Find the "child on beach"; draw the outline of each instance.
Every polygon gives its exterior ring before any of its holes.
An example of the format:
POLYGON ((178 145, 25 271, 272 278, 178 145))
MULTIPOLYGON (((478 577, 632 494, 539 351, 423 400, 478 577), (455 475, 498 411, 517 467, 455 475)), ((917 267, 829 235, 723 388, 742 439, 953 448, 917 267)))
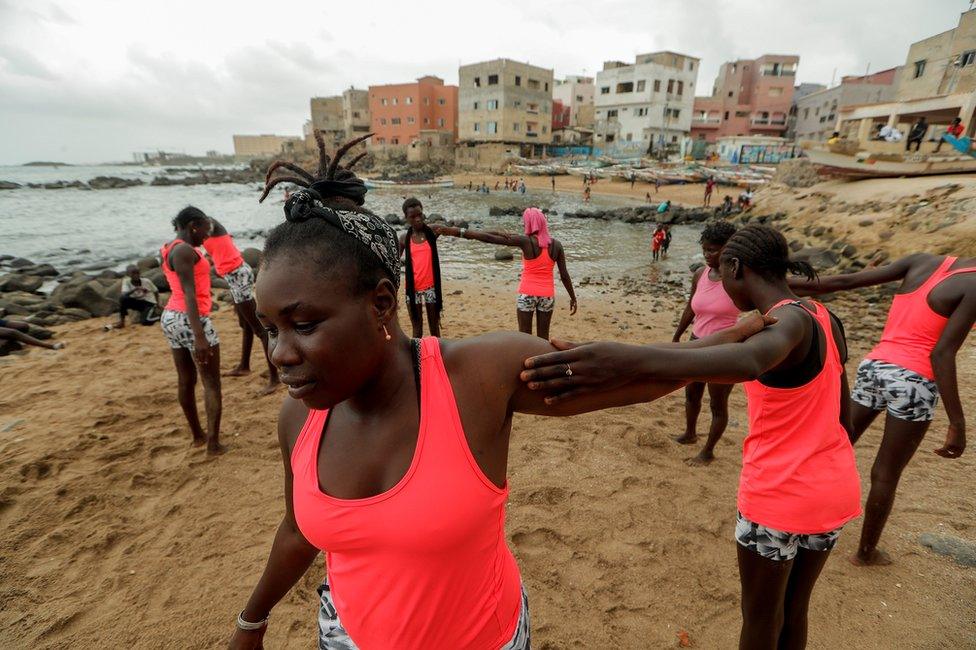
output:
POLYGON ((662 246, 666 238, 666 234, 662 225, 663 224, 657 224, 655 230, 652 235, 652 240, 651 244, 652 252, 652 261, 657 261, 660 259, 662 246))
POLYGON ((211 217, 213 228, 212 234, 204 241, 203 246, 213 261, 216 273, 227 282, 242 331, 242 354, 238 366, 229 372, 227 376, 243 376, 250 373, 250 361, 253 339, 256 334, 261 342, 268 368, 268 383, 261 394, 270 394, 278 387, 279 382, 276 369, 268 358, 268 337, 256 317, 253 289, 254 285, 254 271, 244 259, 229 233, 218 220, 211 217))
MULTIPOLYGON (((547 341, 517 333, 497 333, 461 340, 409 339, 396 320, 400 271, 397 237, 387 223, 364 207, 366 187, 349 169, 340 167, 344 146, 329 160, 322 149, 320 172, 285 205, 286 221, 273 229, 266 240, 264 263, 257 285, 259 316, 272 337, 272 357, 290 390, 278 418, 278 436, 284 468, 284 512, 263 573, 240 615, 229 647, 235 650, 261 648, 271 610, 306 573, 320 551, 327 553, 327 578, 320 588, 319 648, 396 648, 400 650, 500 648, 522 650, 531 647, 528 599, 515 558, 507 543, 504 523, 509 490, 507 469, 513 413, 562 416, 654 399, 678 387, 677 381, 623 385, 567 408, 552 408, 518 379, 525 358, 554 349, 547 341)), ((763 326, 756 320, 692 346, 741 340, 763 326)))
POLYGON ((126 276, 122 282, 119 303, 119 320, 113 326, 106 326, 106 329, 113 328, 125 328, 125 319, 129 310, 137 312, 140 316, 141 325, 148 326, 156 322, 158 318, 153 319, 153 313, 157 308, 159 296, 159 290, 152 281, 147 278, 143 278, 137 266, 129 265, 126 269, 126 276))
POLYGON ((889 555, 877 547, 892 506, 901 474, 917 450, 932 421, 940 396, 948 416, 949 425, 944 445, 934 453, 949 459, 961 457, 966 445, 965 420, 956 373, 956 355, 976 322, 976 258, 962 258, 918 253, 887 265, 854 273, 793 282, 792 287, 801 295, 840 291, 901 281, 890 307, 887 321, 880 341, 860 365, 852 392, 852 442, 856 442, 880 413, 886 412, 883 437, 871 473, 871 487, 865 506, 865 516, 858 551, 850 560, 857 565, 887 565, 892 561, 889 555))
POLYGON ((423 315, 422 308, 426 308, 428 325, 431 336, 440 336, 440 314, 443 304, 439 258, 437 248, 437 234, 426 224, 422 203, 417 199, 412 197, 405 200, 402 206, 405 219, 410 227, 408 231, 399 238, 400 253, 405 259, 405 296, 414 337, 419 339, 423 333, 423 315))
POLYGON ((30 327, 29 323, 22 321, 0 318, 0 340, 9 340, 16 341, 23 344, 53 350, 59 350, 65 348, 65 343, 61 342, 56 342, 52 343, 38 339, 28 334, 30 327))
POLYGON ((848 353, 841 323, 820 304, 799 299, 787 285, 786 272, 815 277, 809 264, 790 260, 787 241, 777 230, 764 226, 749 226, 733 234, 719 257, 722 285, 740 311, 757 309, 779 321, 742 343, 694 349, 602 343, 582 345, 553 341, 561 351, 527 359, 523 379, 531 389, 540 391, 551 405, 571 404, 626 383, 653 378, 662 381, 743 383, 748 397, 749 433, 744 442, 735 531, 742 596, 742 623, 739 648, 753 650, 806 647, 809 601, 816 582, 844 525, 860 514, 860 485, 854 454, 848 438, 849 405, 844 364, 848 353))

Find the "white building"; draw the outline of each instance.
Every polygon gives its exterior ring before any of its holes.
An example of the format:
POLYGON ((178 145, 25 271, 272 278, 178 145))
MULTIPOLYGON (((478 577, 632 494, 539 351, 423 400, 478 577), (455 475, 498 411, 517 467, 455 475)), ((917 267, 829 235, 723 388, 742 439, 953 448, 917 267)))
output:
POLYGON ((690 133, 699 60, 694 57, 666 51, 638 55, 634 64, 627 64, 617 61, 605 62, 603 69, 597 74, 595 86, 595 129, 594 144, 610 152, 640 154, 678 146, 684 136, 690 133))

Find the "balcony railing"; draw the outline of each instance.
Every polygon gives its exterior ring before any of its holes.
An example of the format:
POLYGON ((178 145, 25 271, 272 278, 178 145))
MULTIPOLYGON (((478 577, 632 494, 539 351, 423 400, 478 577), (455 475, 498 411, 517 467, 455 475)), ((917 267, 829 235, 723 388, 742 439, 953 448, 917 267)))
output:
POLYGON ((785 127, 786 123, 785 119, 754 118, 753 118, 750 123, 754 126, 785 127))
POLYGON ((692 122, 696 124, 721 124, 721 118, 717 117, 693 117, 692 122))
POLYGON ((528 137, 538 137, 539 134, 537 132, 531 131, 527 131, 525 135, 528 137))

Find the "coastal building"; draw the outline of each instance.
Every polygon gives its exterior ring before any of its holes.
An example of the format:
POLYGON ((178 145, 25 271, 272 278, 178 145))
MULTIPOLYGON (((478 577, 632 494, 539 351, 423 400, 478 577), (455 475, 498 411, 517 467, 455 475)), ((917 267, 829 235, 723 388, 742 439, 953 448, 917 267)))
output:
POLYGON ((342 92, 342 104, 343 122, 346 138, 350 139, 368 133, 371 125, 371 119, 369 111, 369 95, 368 90, 358 89, 351 87, 342 92))
POLYGON ((419 139, 422 131, 441 132, 450 134, 451 143, 457 138, 458 87, 444 84, 443 80, 435 76, 424 76, 411 83, 369 86, 368 96, 371 131, 376 134, 370 140, 370 146, 397 145, 406 146, 419 139))
POLYGON ((554 80, 553 93, 553 102, 560 102, 567 112, 565 127, 592 129, 594 125, 595 111, 594 103, 595 91, 594 77, 572 75, 560 80, 554 80))
POLYGON ((714 147, 715 151, 721 160, 734 164, 775 164, 787 159, 796 158, 800 150, 794 143, 783 138, 774 136, 752 136, 724 136, 718 139, 714 147))
POLYGON ((551 143, 551 123, 553 70, 507 59, 496 59, 491 61, 464 65, 459 68, 459 141, 466 143, 479 143, 488 142, 535 145, 551 143))
MULTIPOLYGON (((310 102, 311 129, 322 131, 326 143, 336 146, 345 140, 346 132, 343 117, 343 107, 342 96, 331 96, 327 97, 311 97, 310 102)), ((305 133, 306 142, 310 149, 315 150, 314 135, 309 142, 309 133, 305 133)))
MULTIPOLYGON (((927 142, 921 148, 922 153, 930 151, 953 118, 959 117, 966 128, 965 134, 972 136, 974 132, 973 122, 976 117, 976 8, 962 13, 956 27, 914 43, 910 47, 904 64, 896 75, 897 90, 892 101, 873 104, 839 108, 836 128, 846 137, 866 142, 880 125, 896 126, 905 134, 919 118, 924 117, 930 125, 926 137, 927 142)), ((896 149, 896 143, 880 143, 871 143, 882 148, 896 149)))
POLYGON ((794 89, 790 111, 787 120, 787 128, 785 134, 785 138, 791 140, 795 139, 796 114, 797 102, 812 93, 827 89, 827 85, 815 83, 804 82, 796 85, 794 89))
POLYGON ((283 149, 293 147, 297 145, 304 147, 303 139, 298 137, 268 134, 256 135, 235 135, 233 137, 234 153, 235 157, 241 159, 274 156, 282 153, 283 149))
POLYGON ((806 95, 795 102, 795 119, 794 136, 796 140, 824 141, 828 139, 834 131, 840 109, 858 105, 885 102, 894 98, 897 88, 896 81, 901 68, 893 68, 867 75, 843 77, 839 85, 814 92, 806 95))
POLYGON ((674 149, 691 128, 691 114, 700 59, 683 54, 667 51, 639 54, 633 64, 616 61, 605 62, 595 81, 595 108, 594 145, 599 146, 608 154, 638 155, 674 149))
POLYGON ((694 98, 694 113, 691 130, 693 139, 703 138, 709 142, 716 142, 720 137, 732 135, 756 135, 780 137, 785 134, 794 90, 794 81, 800 57, 793 55, 775 55, 767 54, 754 59, 742 59, 722 64, 710 96, 694 98))

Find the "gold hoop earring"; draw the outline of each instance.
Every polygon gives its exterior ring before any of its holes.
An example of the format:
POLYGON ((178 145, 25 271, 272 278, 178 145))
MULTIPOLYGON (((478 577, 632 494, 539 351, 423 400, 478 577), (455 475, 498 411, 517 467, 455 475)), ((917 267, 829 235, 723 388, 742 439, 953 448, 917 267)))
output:
POLYGON ((383 325, 384 335, 385 333, 385 340, 389 342, 392 338, 385 325, 383 325))

